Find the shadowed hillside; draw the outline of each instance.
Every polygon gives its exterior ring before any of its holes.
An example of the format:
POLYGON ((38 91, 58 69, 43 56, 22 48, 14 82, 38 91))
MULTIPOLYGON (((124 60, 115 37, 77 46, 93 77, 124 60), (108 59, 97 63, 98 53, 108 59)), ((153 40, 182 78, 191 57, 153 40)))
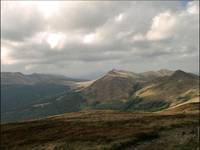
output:
POLYGON ((1 72, 1 122, 12 122, 44 117, 51 115, 60 114, 71 111, 79 111, 80 95, 75 93, 70 92, 73 85, 77 82, 83 81, 85 80, 75 79, 70 78, 60 75, 55 75, 32 73, 34 74, 27 75, 17 72, 11 73, 13 72, 1 72), (65 102, 61 101, 56 101, 56 99, 61 97, 66 100, 65 102), (63 96, 66 92, 67 94, 63 96))

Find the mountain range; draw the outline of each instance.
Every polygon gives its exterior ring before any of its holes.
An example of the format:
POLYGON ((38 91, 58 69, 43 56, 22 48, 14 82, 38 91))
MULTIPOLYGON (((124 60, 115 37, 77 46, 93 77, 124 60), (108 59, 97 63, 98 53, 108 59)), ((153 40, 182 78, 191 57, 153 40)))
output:
POLYGON ((86 110, 107 109, 128 111, 132 111, 136 112, 141 111, 170 111, 174 110, 189 111, 196 111, 199 104, 199 76, 194 74, 185 72, 181 70, 171 71, 172 70, 163 69, 156 71, 150 71, 142 73, 136 73, 128 71, 113 69, 97 79, 96 80, 88 81, 81 79, 76 79, 70 78, 60 75, 39 74, 37 73, 26 75, 21 73, 1 72, 1 122, 12 122, 36 119, 68 112, 74 112, 86 110))
POLYGON ((23 74, 19 72, 1 72, 1 84, 6 85, 32 85, 41 83, 45 83, 61 85, 69 85, 73 83, 73 82, 84 81, 83 79, 75 79, 71 78, 61 75, 44 74, 36 73, 31 74, 27 75, 23 74))

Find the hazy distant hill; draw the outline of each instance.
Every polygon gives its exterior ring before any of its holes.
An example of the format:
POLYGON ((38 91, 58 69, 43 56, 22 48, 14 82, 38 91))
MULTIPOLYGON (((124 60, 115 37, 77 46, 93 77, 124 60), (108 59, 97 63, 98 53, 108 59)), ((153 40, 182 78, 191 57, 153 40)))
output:
POLYGON ((11 85, 9 84, 16 85, 14 84, 21 85, 31 85, 43 83, 55 84, 66 85, 70 85, 74 83, 75 82, 85 81, 86 80, 79 79, 75 79, 67 77, 60 75, 43 74, 35 73, 27 75, 23 74, 19 72, 1 72, 1 84, 4 85, 11 85))
MULTIPOLYGON (((74 79, 59 75, 38 74, 36 73, 28 75, 23 74, 18 72, 14 73, 8 72, 2 72, 1 75, 1 121, 15 121, 34 118, 44 117, 50 115, 62 113, 69 111, 77 111, 77 107, 76 109, 70 105, 63 110, 65 103, 61 104, 58 101, 58 106, 50 102, 52 97, 56 97, 57 95, 61 95, 70 91, 71 88, 76 82, 85 81, 80 79, 74 79)), ((68 94, 68 97, 74 98, 71 94, 68 94)), ((77 103, 75 99, 73 103, 77 103)))

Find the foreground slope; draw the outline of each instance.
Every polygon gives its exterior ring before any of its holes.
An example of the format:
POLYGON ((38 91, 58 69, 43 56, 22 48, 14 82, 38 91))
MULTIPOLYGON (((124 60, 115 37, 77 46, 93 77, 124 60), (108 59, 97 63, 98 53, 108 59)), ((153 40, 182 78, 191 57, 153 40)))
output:
POLYGON ((40 150, 44 149, 53 150, 79 150, 77 149, 86 150, 131 150, 136 148, 139 150, 156 150, 160 149, 165 150, 180 150, 184 149, 189 150, 194 150, 198 149, 198 133, 197 131, 199 114, 197 113, 190 112, 186 113, 143 113, 131 113, 115 111, 110 111, 87 111, 72 113, 51 117, 45 119, 27 122, 6 124, 1 125, 1 148, 7 150, 40 150))

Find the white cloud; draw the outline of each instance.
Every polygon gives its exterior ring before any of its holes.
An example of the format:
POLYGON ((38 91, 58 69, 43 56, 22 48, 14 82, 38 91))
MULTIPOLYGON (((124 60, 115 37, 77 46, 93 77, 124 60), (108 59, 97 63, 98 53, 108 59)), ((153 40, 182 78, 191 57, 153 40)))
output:
POLYGON ((83 44, 98 44, 99 43, 101 39, 99 33, 97 32, 95 33, 93 33, 87 34, 83 36, 83 41, 82 39, 83 44))
POLYGON ((25 70, 27 70, 27 71, 35 69, 38 65, 34 64, 30 64, 25 66, 25 70))
MULTIPOLYGON (((147 32, 146 37, 149 40, 155 41, 157 40, 161 40, 174 37, 179 35, 175 35, 182 29, 186 27, 185 24, 186 20, 190 20, 192 18, 197 18, 193 15, 197 15, 199 12, 199 8, 198 3, 194 2, 189 2, 186 8, 186 10, 178 11, 175 13, 168 11, 168 10, 159 14, 152 19, 152 22, 150 30, 147 32)), ((192 25, 188 23, 188 28, 183 30, 188 30, 192 25)), ((193 26, 195 26, 194 24, 193 26)))
POLYGON ((177 21, 173 14, 171 12, 167 11, 168 12, 161 13, 153 18, 153 19, 150 31, 148 31, 147 35, 147 39, 150 40, 161 40, 169 37, 173 34, 173 30, 176 25, 176 21, 177 21))
POLYGON ((89 34, 85 35, 83 39, 83 43, 88 44, 92 43, 94 41, 95 37, 95 35, 93 34, 89 34))
POLYGON ((1 63, 5 65, 12 65, 17 63, 18 61, 14 59, 10 56, 11 50, 9 48, 5 47, 1 47, 1 63))
POLYGON ((187 8, 187 12, 190 14, 194 15, 195 14, 199 14, 199 9, 198 2, 189 2, 187 8))
POLYGON ((140 34, 137 34, 133 36, 133 40, 134 42, 146 40, 146 37, 143 35, 139 33, 140 34))
POLYGON ((63 45, 65 38, 66 38, 64 34, 60 33, 49 33, 47 36, 46 40, 49 45, 50 45, 51 49, 53 49, 57 47, 59 49, 63 47, 63 45))
POLYGON ((37 1, 36 3, 39 10, 42 14, 43 16, 44 14, 44 17, 48 18, 52 16, 57 12, 58 12, 60 7, 61 7, 60 3, 57 1, 37 1))
POLYGON ((115 21, 119 22, 123 20, 124 16, 124 14, 120 13, 119 15, 115 17, 115 21))

